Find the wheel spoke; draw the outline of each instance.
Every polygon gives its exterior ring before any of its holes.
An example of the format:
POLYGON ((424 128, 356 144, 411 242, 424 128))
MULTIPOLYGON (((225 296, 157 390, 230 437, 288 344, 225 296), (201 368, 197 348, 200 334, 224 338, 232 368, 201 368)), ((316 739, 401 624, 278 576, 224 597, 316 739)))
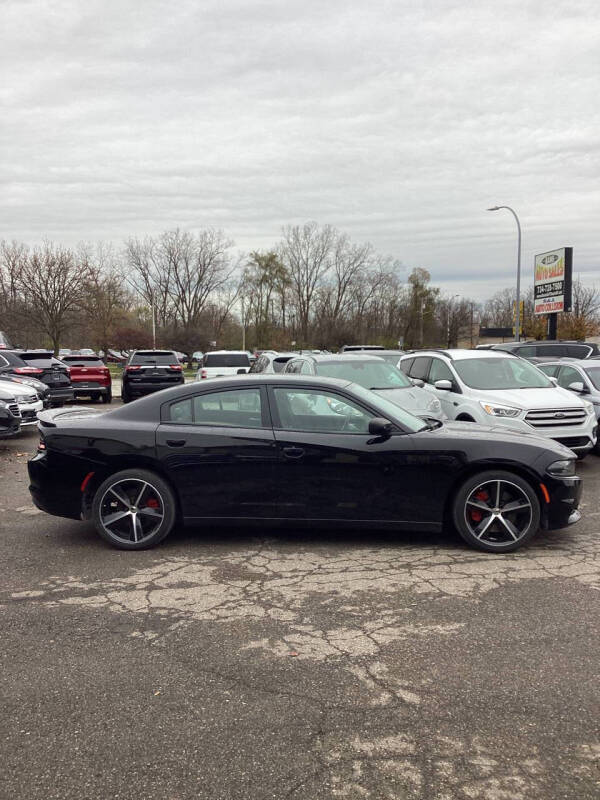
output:
POLYGON ((131 516, 132 533, 134 542, 138 542, 138 522, 136 513, 132 513, 131 516))
POLYGON ((476 535, 479 540, 486 532, 490 526, 494 518, 494 517, 491 513, 487 519, 482 522, 475 530, 476 535))
POLYGON ((106 516, 102 520, 104 524, 109 526, 123 518, 128 516, 132 513, 129 510, 125 511, 115 512, 106 516))
POLYGON ((508 520, 503 517, 500 513, 497 518, 504 526, 505 528, 515 541, 520 538, 520 533, 516 527, 508 520))
POLYGON ((531 507, 528 502, 523 502, 516 500, 506 504, 501 510, 502 513, 510 513, 510 512, 531 507))
POLYGON ((137 507, 139 507, 142 497, 148 485, 146 482, 143 482, 142 486, 136 499, 133 504, 137 507))
POLYGON ((486 504, 470 500, 467 500, 467 505, 470 505, 476 507, 489 513, 491 513, 492 509, 487 505, 486 504))
POLYGON ((138 509, 138 514, 142 514, 159 519, 163 516, 162 512, 158 509, 147 507, 142 508, 138 509))
POLYGON ((496 509, 500 507, 501 487, 501 481, 497 481, 496 497, 496 501, 495 505, 496 509))
POLYGON ((119 488, 111 487, 109 490, 119 501, 129 509, 131 505, 130 501, 126 494, 119 488))

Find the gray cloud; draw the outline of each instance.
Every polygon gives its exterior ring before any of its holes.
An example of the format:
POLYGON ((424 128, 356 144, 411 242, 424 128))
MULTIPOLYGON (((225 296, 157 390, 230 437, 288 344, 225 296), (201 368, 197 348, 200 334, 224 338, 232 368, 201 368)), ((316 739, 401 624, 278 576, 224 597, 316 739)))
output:
POLYGON ((223 227, 241 249, 267 246, 278 238, 281 225, 312 219, 337 225, 356 239, 367 239, 410 266, 425 266, 446 290, 481 297, 513 280, 516 240, 514 222, 508 213, 485 213, 486 206, 509 203, 519 211, 524 229, 524 270, 530 272, 534 253, 565 244, 574 245, 576 270, 589 281, 600 280, 598 249, 600 117, 600 11, 596 2, 416 2, 312 2, 308 0, 177 2, 93 0, 4 0, 0 49, 2 123, 0 127, 2 236, 35 242, 45 237, 71 242, 154 233, 172 227, 223 227))

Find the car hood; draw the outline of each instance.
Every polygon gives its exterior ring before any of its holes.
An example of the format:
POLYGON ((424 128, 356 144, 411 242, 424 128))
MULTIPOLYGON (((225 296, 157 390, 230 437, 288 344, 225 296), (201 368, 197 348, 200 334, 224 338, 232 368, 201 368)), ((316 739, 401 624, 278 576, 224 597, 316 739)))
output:
POLYGON ((463 441, 501 442, 505 444, 517 443, 521 444, 525 443, 536 446, 545 451, 550 451, 556 453, 557 458, 573 458, 574 454, 571 450, 558 442, 545 436, 539 435, 536 431, 529 432, 513 429, 503 425, 491 426, 469 422, 449 421, 430 432, 443 436, 463 441))
POLYGON ((428 410, 435 396, 423 389, 412 386, 412 387, 389 389, 374 390, 376 395, 377 394, 407 410, 423 412, 428 410))
POLYGON ((496 403, 522 409, 527 411, 537 409, 561 409, 567 407, 579 408, 584 406, 583 401, 575 394, 559 387, 541 388, 499 390, 476 390, 477 399, 490 403, 496 403))

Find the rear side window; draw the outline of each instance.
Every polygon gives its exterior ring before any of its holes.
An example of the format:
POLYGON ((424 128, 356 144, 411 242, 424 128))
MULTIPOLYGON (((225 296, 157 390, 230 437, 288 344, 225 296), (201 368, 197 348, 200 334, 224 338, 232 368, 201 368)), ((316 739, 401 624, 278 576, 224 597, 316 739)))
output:
POLYGON ((179 364, 178 358, 173 351, 157 351, 156 352, 138 353, 134 354, 130 362, 133 365, 157 365, 164 366, 168 365, 179 364))
POLYGON ((431 361, 431 357, 419 357, 415 358, 408 374, 412 377, 426 381, 431 361))
POLYGON ((567 348, 565 345, 549 344, 541 344, 536 346, 536 354, 539 356, 557 358, 567 356, 567 348))
POLYGON ((539 354, 537 350, 536 346, 524 346, 522 347, 516 348, 513 352, 522 357, 527 358, 534 357, 539 354))
POLYGON ((406 374, 410 374, 410 370, 413 363, 414 359, 407 359, 402 361, 399 365, 400 369, 406 374))
POLYGON ((250 367, 250 361, 247 354, 226 353, 213 353, 204 355, 204 367, 250 367))
POLYGON ((566 347, 568 356, 574 358, 587 358, 591 352, 591 348, 585 345, 567 345, 566 347))
POLYGON ((291 357, 282 357, 273 359, 273 369, 275 373, 281 373, 284 369, 287 363, 290 361, 291 357))
POLYGON ((169 406, 169 419, 172 423, 202 425, 209 425, 223 427, 263 428, 261 394, 259 389, 244 389, 227 391, 207 393, 173 403, 169 406))

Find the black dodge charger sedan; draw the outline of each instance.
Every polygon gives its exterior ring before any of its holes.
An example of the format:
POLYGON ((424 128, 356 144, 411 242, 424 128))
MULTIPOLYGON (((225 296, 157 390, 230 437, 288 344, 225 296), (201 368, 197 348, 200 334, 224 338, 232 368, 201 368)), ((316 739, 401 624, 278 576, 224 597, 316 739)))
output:
POLYGON ((169 388, 107 413, 80 408, 40 412, 40 442, 38 452, 29 462, 30 490, 36 506, 54 515, 92 520, 101 538, 122 549, 145 549, 163 540, 177 523, 212 525, 216 522, 295 523, 373 527, 388 526, 408 530, 438 531, 451 524, 470 545, 489 552, 512 551, 533 537, 539 528, 561 528, 577 521, 581 482, 575 475, 575 454, 549 439, 466 423, 424 422, 373 392, 344 380, 270 374, 220 379, 169 388))

